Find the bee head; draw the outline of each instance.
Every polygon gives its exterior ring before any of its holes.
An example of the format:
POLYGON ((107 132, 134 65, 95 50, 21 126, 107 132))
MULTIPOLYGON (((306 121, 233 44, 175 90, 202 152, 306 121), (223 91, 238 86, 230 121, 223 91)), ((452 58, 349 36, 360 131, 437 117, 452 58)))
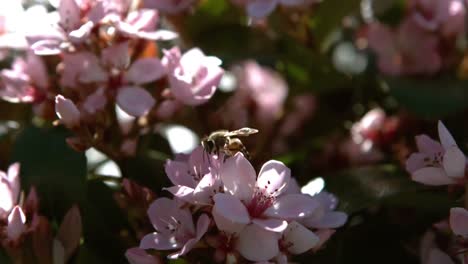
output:
POLYGON ((213 140, 209 139, 206 139, 201 142, 202 147, 209 153, 213 152, 215 148, 215 142, 213 140))

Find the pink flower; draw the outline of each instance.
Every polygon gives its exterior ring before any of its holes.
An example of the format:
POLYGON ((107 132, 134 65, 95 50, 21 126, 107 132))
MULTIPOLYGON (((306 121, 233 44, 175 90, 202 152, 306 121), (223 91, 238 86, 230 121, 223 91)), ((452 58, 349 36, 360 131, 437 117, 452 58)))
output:
POLYGON ((319 205, 317 209, 309 216, 299 220, 300 223, 309 228, 320 229, 331 229, 338 228, 342 226, 346 223, 348 217, 346 213, 337 211, 333 211, 337 208, 338 200, 333 194, 323 191, 313 196, 312 195, 312 199, 317 201, 319 205))
POLYGON ((464 21, 466 12, 463 0, 449 0, 445 1, 429 0, 415 0, 413 4, 421 10, 418 12, 414 12, 413 16, 416 22, 422 27, 431 31, 441 31, 444 36, 455 36, 464 33, 464 21))
POLYGON ((204 55, 201 50, 197 48, 193 48, 180 56, 180 51, 173 49, 166 51, 163 62, 168 68, 169 72, 168 76, 172 94, 178 100, 185 104, 193 106, 202 104, 208 101, 214 94, 224 72, 222 68, 220 68, 221 62, 218 58, 204 55))
POLYGON ((20 167, 19 163, 13 163, 8 169, 7 173, 0 171, 0 219, 5 218, 12 209, 17 202, 20 191, 20 184, 19 171, 20 167))
POLYGON ((80 112, 73 102, 69 99, 66 98, 61 95, 57 95, 55 98, 55 111, 61 122, 66 126, 70 128, 76 127, 79 126, 80 120, 80 112))
POLYGON ((454 264, 453 260, 451 259, 449 255, 441 250, 436 244, 436 237, 433 231, 426 232, 421 240, 420 247, 421 263, 426 264, 454 264))
POLYGON ((26 224, 26 217, 22 210, 20 206, 15 206, 10 213, 8 217, 8 221, 6 229, 6 235, 8 240, 16 244, 19 240, 23 233, 25 233, 27 229, 26 224))
POLYGON ((195 0, 144 0, 144 7, 157 9, 162 12, 172 14, 180 13, 189 8, 195 3, 195 0))
POLYGON ((462 208, 451 208, 450 213, 450 226, 454 234, 455 234, 464 238, 468 238, 468 212, 466 209, 462 208))
POLYGON ((186 202, 196 204, 213 204, 213 197, 217 192, 222 191, 222 184, 218 174, 219 161, 210 155, 207 155, 203 147, 199 146, 189 155, 179 154, 179 157, 174 160, 168 160, 165 165, 165 170, 168 177, 175 186, 167 188, 165 188, 178 198, 186 202))
POLYGON ((406 168, 411 174, 412 180, 429 185, 446 185, 458 183, 463 180, 465 173, 466 160, 465 156, 458 147, 455 141, 450 133, 440 120, 438 126, 439 139, 441 143, 433 140, 426 135, 421 135, 416 137, 416 142, 419 152, 411 154, 411 155, 406 162, 406 168))
POLYGON ((143 249, 136 247, 135 248, 131 248, 126 251, 125 255, 130 264, 162 264, 163 262, 159 259, 154 256, 147 253, 143 249))
POLYGON ((358 122, 354 123, 351 129, 351 134, 354 142, 359 144, 365 142, 363 141, 369 140, 371 144, 376 140, 381 129, 383 128, 386 117, 385 112, 380 108, 375 108, 366 113, 358 122))
POLYGON ((214 196, 215 203, 212 211, 217 227, 221 230, 233 234, 238 234, 239 239, 236 247, 244 258, 254 261, 268 260, 278 254, 277 237, 275 233, 284 231, 287 227, 287 220, 293 220, 306 217, 314 212, 318 204, 305 194, 288 194, 280 195, 285 191, 290 179, 290 170, 280 162, 272 160, 263 165, 257 179, 253 167, 241 153, 237 153, 234 157, 228 159, 220 168, 220 175, 225 187, 225 193, 219 193, 214 196), (264 246, 261 251, 256 248, 260 244, 264 246))
POLYGON ((80 244, 81 237, 82 233, 82 224, 81 215, 79 210, 76 205, 69 209, 66 213, 59 228, 57 236, 57 240, 60 242, 63 247, 64 251, 64 259, 67 260, 74 254, 80 244))
POLYGON ((20 102, 25 103, 37 102, 42 100, 49 85, 49 80, 45 65, 41 58, 40 58, 31 52, 28 52, 25 60, 21 58, 18 58, 14 61, 11 69, 5 69, 1 71, 0 76, 3 83, 0 87, 0 97, 7 101, 16 103, 20 102))
POLYGON ((320 238, 316 234, 297 222, 293 221, 294 222, 289 223, 287 229, 283 233, 281 238, 279 242, 282 253, 276 257, 279 260, 284 260, 282 261, 277 263, 287 263, 287 259, 286 254, 291 254, 296 255, 301 254, 313 248, 320 242, 320 238))
POLYGON ((179 204, 175 201, 167 198, 159 198, 152 203, 148 210, 148 215, 156 232, 146 235, 141 241, 140 248, 144 249, 171 250, 180 249, 180 250, 167 256, 170 258, 177 258, 189 252, 197 243, 207 231, 211 220, 206 214, 203 214, 199 217, 195 228, 190 210, 186 208, 179 208, 179 204))
POLYGON ((440 70, 442 65, 442 59, 438 52, 438 40, 436 36, 423 29, 411 19, 405 19, 395 32, 381 23, 374 23, 370 25, 368 35, 368 40, 370 48, 377 54, 379 69, 385 74, 391 75, 418 74, 433 74, 440 70))

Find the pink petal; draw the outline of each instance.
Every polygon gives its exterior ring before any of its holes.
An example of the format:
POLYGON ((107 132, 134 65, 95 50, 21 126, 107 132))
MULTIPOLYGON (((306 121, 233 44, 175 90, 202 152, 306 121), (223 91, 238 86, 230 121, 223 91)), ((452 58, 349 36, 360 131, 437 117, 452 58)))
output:
POLYGON ((192 215, 188 209, 182 209, 178 207, 178 203, 176 201, 166 198, 159 198, 154 201, 150 206, 147 212, 153 226, 156 230, 162 234, 168 234, 172 232, 167 229, 168 224, 172 223, 176 220, 180 223, 180 227, 182 227, 190 233, 195 233, 195 229, 192 218, 192 215))
POLYGON ((158 31, 146 32, 138 32, 137 36, 143 39, 158 41, 169 41, 178 38, 178 34, 172 31, 168 30, 156 30, 158 31))
POLYGON ((166 70, 160 60, 156 58, 144 58, 136 61, 131 65, 128 71, 125 76, 126 80, 131 83, 139 85, 139 84, 143 84, 155 81, 161 78, 166 74, 166 70))
POLYGON ((289 182, 291 177, 290 174, 290 169, 288 168, 281 162, 273 160, 270 160, 263 165, 259 173, 257 181, 257 186, 263 191, 271 195, 277 196, 282 193, 289 182))
POLYGON ((457 146, 457 145, 453 137, 445 126, 440 120, 438 123, 438 130, 440 141, 442 145, 446 150, 453 146, 457 146))
POLYGON ((316 235, 318 236, 320 240, 318 244, 315 245, 314 250, 315 251, 321 249, 321 248, 331 237, 335 232, 335 230, 331 229, 321 229, 317 231, 316 230, 316 235))
POLYGON ((468 237, 468 212, 466 209, 462 208, 451 208, 450 213, 450 226, 453 232, 457 235, 465 237, 468 237))
POLYGON ((286 229, 288 225, 287 221, 283 220, 270 218, 266 219, 262 219, 254 218, 252 221, 254 224, 268 231, 275 232, 282 232, 286 229))
POLYGON ((121 109, 127 113, 132 116, 139 117, 147 114, 154 106, 156 102, 155 100, 149 92, 142 88, 137 86, 126 86, 120 88, 118 92, 117 99, 117 103, 121 109))
POLYGON ((319 207, 319 203, 307 195, 299 194, 290 194, 288 195, 280 196, 273 205, 264 212, 264 215, 271 217, 283 219, 295 219, 305 217, 311 214, 315 210, 319 207))
POLYGON ((141 249, 146 249, 167 250, 171 250, 175 249, 180 248, 184 245, 178 243, 174 237, 169 235, 158 233, 151 233, 146 235, 142 238, 142 239, 139 246, 141 249))
POLYGON ((92 21, 88 21, 77 29, 70 32, 68 35, 70 41, 76 44, 80 44, 84 42, 89 38, 92 31, 95 25, 92 21))
POLYGON ((463 178, 465 174, 466 161, 466 157, 465 156, 457 146, 453 146, 446 150, 446 151, 443 158, 443 166, 446 173, 449 177, 456 178, 463 178))
POLYGON ((26 217, 22 210, 19 206, 15 206, 11 212, 8 217, 8 224, 6 228, 6 232, 8 239, 9 239, 13 241, 17 241, 20 237, 26 230, 26 217))
POLYGON ((455 264, 451 258, 445 253, 441 251, 441 250, 437 248, 434 248, 430 251, 427 262, 424 264, 455 264))
POLYGON ((213 203, 212 199, 214 194, 215 194, 220 190, 224 187, 223 186, 221 180, 213 173, 208 173, 201 179, 199 183, 195 189, 193 194, 195 203, 208 205, 213 203))
POLYGON ((166 190, 173 194, 177 198, 187 202, 190 203, 194 202, 193 199, 194 189, 186 186, 177 185, 179 186, 174 186, 166 188, 163 189, 166 190))
POLYGON ((107 103, 107 98, 105 92, 105 88, 101 87, 87 97, 86 98, 82 106, 86 113, 93 115, 99 111, 104 110, 105 107, 107 103))
POLYGON ((49 86, 49 82, 48 75, 45 63, 43 61, 39 56, 35 55, 32 51, 28 51, 26 61, 27 66, 26 71, 28 75, 29 75, 32 82, 39 87, 43 89, 49 86))
POLYGON ((284 241, 286 245, 290 245, 287 247, 287 251, 293 254, 301 254, 311 249, 317 245, 320 240, 318 236, 311 231, 300 224, 294 221, 288 225, 288 226, 284 233, 284 241))
POLYGON ((433 139, 426 135, 420 135, 415 137, 417 146, 420 152, 427 153, 436 153, 441 152, 445 149, 443 149, 441 144, 433 139))
POLYGON ((140 248, 136 247, 128 249, 125 253, 125 255, 130 264, 162 264, 162 263, 159 259, 154 256, 149 254, 144 250, 140 248))
POLYGON ((187 162, 182 162, 170 160, 167 160, 167 161, 164 167, 165 167, 165 172, 168 177, 172 183, 172 184, 177 185, 188 186, 186 187, 194 188, 196 187, 196 183, 195 181, 188 172, 190 172, 187 162))
MULTIPOLYGON (((213 210, 215 210, 222 216, 227 220, 235 223, 244 224, 248 224, 250 221, 250 217, 248 212, 246 208, 238 198, 229 194, 219 193, 214 196, 214 202, 215 202, 213 210)), ((215 220, 216 222, 216 217, 215 220)))
POLYGON ((247 159, 240 152, 235 154, 235 156, 228 159, 221 165, 220 172, 220 177, 227 191, 236 197, 240 200, 246 202, 250 201, 252 197, 255 186, 255 171, 253 167, 247 159))
POLYGON ((139 10, 130 12, 127 17, 125 21, 132 25, 138 30, 151 31, 152 31, 156 28, 155 27, 158 23, 159 18, 157 10, 153 9, 141 9, 139 10))
POLYGON ((123 70, 127 68, 130 62, 129 47, 129 43, 130 42, 126 41, 121 43, 115 44, 102 50, 101 57, 103 64, 116 69, 123 70))
POLYGON ((423 153, 412 153, 408 159, 406 161, 406 170, 411 173, 413 173, 418 170, 425 167, 426 165, 425 159, 429 158, 428 157, 427 154, 423 153))
POLYGON ((80 25, 80 9, 75 0, 62 0, 59 5, 58 10, 60 17, 60 24, 66 31, 70 31, 79 27, 80 25))
POLYGON ((74 127, 79 125, 80 121, 80 112, 78 109, 72 101, 66 98, 61 95, 57 95, 55 98, 55 111, 57 115, 60 119, 60 121, 68 127, 74 127))
POLYGON ((435 167, 427 167, 420 169, 415 172, 411 175, 412 179, 417 182, 429 185, 443 185, 454 184, 455 182, 452 178, 448 177, 443 169, 435 167))
POLYGON ((70 258, 78 247, 79 246, 82 232, 82 224, 80 212, 76 205, 69 210, 64 217, 59 229, 57 236, 64 248, 65 252, 65 258, 68 259, 70 258))
POLYGON ((19 173, 20 173, 20 164, 17 162, 10 165, 7 172, 7 176, 11 193, 13 200, 13 201, 17 201, 20 193, 20 187, 21 189, 19 173))
POLYGON ((208 231, 209 226, 211 222, 210 218, 205 214, 202 214, 199 218, 197 222, 196 233, 196 239, 199 240, 201 239, 204 234, 208 231))
POLYGON ((336 196, 326 191, 321 191, 321 192, 313 196, 314 201, 315 200, 327 211, 335 210, 338 204, 338 200, 336 196))
POLYGON ((251 0, 247 5, 247 12, 249 16, 256 18, 262 18, 268 15, 273 12, 273 11, 276 7, 277 3, 277 0, 251 0))
POLYGON ((57 55, 61 53, 61 49, 60 47, 61 41, 53 39, 44 39, 46 40, 42 40, 38 41, 31 45, 31 50, 37 55, 45 56, 48 55, 57 55))
POLYGON ((236 248, 243 257, 251 261, 265 261, 269 260, 274 257, 279 253, 278 242, 278 238, 277 233, 267 231, 255 225, 248 225, 242 230, 236 243, 236 248))
POLYGON ((320 229, 333 228, 337 228, 343 226, 346 222, 348 218, 347 214, 342 212, 328 212, 318 217, 306 217, 305 219, 301 220, 301 223, 305 226, 309 228, 316 228, 320 229))

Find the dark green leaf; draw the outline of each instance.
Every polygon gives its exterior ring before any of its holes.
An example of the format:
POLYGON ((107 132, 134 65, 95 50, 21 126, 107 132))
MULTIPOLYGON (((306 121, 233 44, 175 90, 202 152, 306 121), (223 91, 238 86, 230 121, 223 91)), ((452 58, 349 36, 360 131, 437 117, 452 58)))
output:
POLYGON ((75 203, 79 203, 83 201, 85 190, 86 168, 86 159, 84 153, 79 153, 73 150, 66 144, 65 139, 69 133, 61 128, 40 128, 33 126, 28 126, 18 136, 15 144, 13 148, 12 162, 20 162, 21 166, 21 180, 23 189, 29 189, 32 185, 37 188, 42 208, 45 214, 53 218, 57 217, 61 218, 64 213, 75 203))
POLYGON ((437 79, 414 79, 392 78, 387 78, 386 83, 390 90, 390 94, 395 97, 397 101, 401 106, 422 117, 429 118, 443 117, 460 111, 468 107, 468 82, 456 80, 452 78, 445 77, 437 79))
POLYGON ((114 199, 114 192, 101 181, 88 181, 86 196, 86 200, 83 207, 83 230, 85 242, 89 251, 81 258, 100 258, 108 260, 107 263, 125 263, 124 253, 127 246, 120 235, 124 230, 128 230, 128 227, 125 216, 117 205, 114 199))

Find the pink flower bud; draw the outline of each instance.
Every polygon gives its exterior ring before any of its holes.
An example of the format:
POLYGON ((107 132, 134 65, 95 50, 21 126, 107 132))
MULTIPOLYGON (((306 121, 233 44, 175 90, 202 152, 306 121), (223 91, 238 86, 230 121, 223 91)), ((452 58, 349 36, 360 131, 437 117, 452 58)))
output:
POLYGON ((6 232, 8 239, 14 242, 17 242, 21 236, 26 230, 26 217, 22 210, 20 206, 15 206, 8 217, 8 224, 6 228, 6 232))
POLYGON ((70 100, 66 98, 61 95, 57 95, 55 98, 55 110, 57 115, 60 119, 61 122, 66 126, 70 128, 72 128, 78 126, 80 122, 80 112, 73 102, 70 100))

